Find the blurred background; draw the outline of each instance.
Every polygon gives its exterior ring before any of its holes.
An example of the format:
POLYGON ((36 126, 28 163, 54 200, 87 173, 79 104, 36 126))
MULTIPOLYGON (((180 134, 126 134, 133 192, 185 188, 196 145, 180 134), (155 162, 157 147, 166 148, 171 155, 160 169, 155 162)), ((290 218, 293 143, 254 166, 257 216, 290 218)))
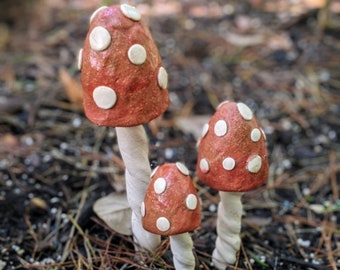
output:
POLYGON ((244 207, 242 231, 242 244, 236 265, 229 269, 340 269, 339 185, 340 178, 340 0, 249 0, 237 1, 169 0, 139 1, 59 0, 1 0, 0 6, 0 269, 173 269, 168 243, 168 239, 164 239, 156 257, 146 257, 144 267, 135 261, 132 240, 116 232, 94 213, 93 205, 98 199, 113 193, 125 193, 124 165, 120 157, 114 129, 94 126, 83 115, 80 73, 77 67, 77 55, 84 42, 92 12, 102 5, 128 3, 136 6, 150 29, 169 75, 169 92, 171 103, 164 115, 145 126, 150 141, 150 165, 154 167, 165 162, 182 161, 189 169, 202 200, 203 219, 200 228, 192 233, 199 269, 211 269, 210 256, 216 237, 216 211, 219 200, 217 192, 203 185, 196 176, 195 169, 197 158, 196 143, 204 123, 208 122, 219 103, 225 100, 242 101, 252 109, 266 134, 270 161, 270 174, 266 185, 255 191, 247 193, 243 196, 244 207))

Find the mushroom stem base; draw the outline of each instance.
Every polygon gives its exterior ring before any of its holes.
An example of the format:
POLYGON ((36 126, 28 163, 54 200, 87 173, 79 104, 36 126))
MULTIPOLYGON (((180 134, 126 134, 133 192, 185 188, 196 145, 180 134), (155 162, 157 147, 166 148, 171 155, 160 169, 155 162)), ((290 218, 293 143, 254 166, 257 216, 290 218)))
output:
POLYGON ((214 266, 218 269, 225 269, 228 264, 234 264, 236 260, 236 255, 240 247, 241 240, 239 235, 241 228, 242 205, 241 198, 244 193, 238 192, 225 192, 219 191, 220 198, 220 202, 218 206, 217 229, 217 238, 214 250, 212 255, 213 259, 212 259, 214 266))
POLYGON ((171 250, 173 254, 173 258, 175 269, 180 270, 191 270, 195 269, 195 258, 192 251, 193 247, 193 243, 191 237, 189 233, 184 233, 176 235, 171 235, 170 238, 170 244, 171 250))

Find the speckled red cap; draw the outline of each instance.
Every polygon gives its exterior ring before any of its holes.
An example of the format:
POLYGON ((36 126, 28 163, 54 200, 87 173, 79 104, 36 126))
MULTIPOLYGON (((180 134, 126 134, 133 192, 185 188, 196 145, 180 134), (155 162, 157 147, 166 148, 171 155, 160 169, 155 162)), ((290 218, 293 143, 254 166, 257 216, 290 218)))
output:
POLYGON ((85 113, 88 119, 97 125, 121 127, 134 126, 146 123, 159 116, 167 109, 169 101, 167 88, 168 76, 163 66, 158 50, 148 29, 141 21, 141 15, 135 7, 125 4, 108 7, 104 6, 95 11, 91 16, 89 30, 83 47, 80 51, 78 65, 81 70, 81 81, 83 88, 83 102, 85 113))
POLYGON ((141 206, 142 222, 144 229, 150 232, 160 235, 174 235, 194 230, 200 225, 201 219, 201 211, 199 199, 188 170, 181 162, 164 164, 158 167, 153 171, 148 189, 144 201, 141 206))
POLYGON ((227 102, 227 101, 220 104, 217 110, 208 123, 203 128, 202 136, 198 143, 198 157, 196 171, 199 178, 207 185, 219 191, 238 192, 242 192, 255 189, 264 184, 268 176, 268 160, 265 142, 265 135, 262 129, 257 122, 252 112, 248 106, 243 103, 227 102))

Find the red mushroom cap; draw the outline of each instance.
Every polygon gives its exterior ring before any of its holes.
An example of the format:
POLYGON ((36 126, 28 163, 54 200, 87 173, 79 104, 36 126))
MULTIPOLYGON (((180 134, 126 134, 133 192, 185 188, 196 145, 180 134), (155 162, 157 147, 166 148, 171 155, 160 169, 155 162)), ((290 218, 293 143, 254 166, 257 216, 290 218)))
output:
POLYGON ((162 165, 156 168, 152 174, 151 179, 144 201, 141 206, 142 222, 144 229, 150 232, 160 235, 174 235, 191 231, 197 228, 201 221, 201 212, 198 195, 190 177, 188 169, 181 163, 177 162, 162 165))
POLYGON ((162 114, 167 109, 169 101, 167 88, 168 76, 162 64, 158 50, 148 29, 140 20, 141 16, 137 9, 127 4, 107 7, 102 7, 94 12, 91 17, 89 30, 83 47, 80 51, 78 64, 81 71, 81 80, 83 88, 83 102, 85 113, 88 119, 97 125, 110 126, 134 126, 146 123, 162 114))
POLYGON ((205 184, 220 191, 241 192, 252 190, 257 188, 265 182, 268 176, 268 160, 265 142, 265 135, 248 106, 243 103, 227 102, 222 102, 208 123, 204 126, 202 136, 198 145, 198 158, 196 170, 199 177, 205 184))

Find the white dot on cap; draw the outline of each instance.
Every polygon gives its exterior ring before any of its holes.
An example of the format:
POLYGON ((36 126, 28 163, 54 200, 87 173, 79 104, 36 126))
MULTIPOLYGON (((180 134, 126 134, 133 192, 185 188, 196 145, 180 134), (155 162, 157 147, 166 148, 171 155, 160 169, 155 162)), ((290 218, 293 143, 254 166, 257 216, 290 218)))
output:
POLYGON ((227 132, 227 123, 223 120, 219 120, 215 123, 214 130, 215 135, 220 137, 225 135, 227 132))
POLYGON ((158 165, 151 173, 150 177, 152 178, 155 174, 159 167, 158 165))
POLYGON ((263 135, 265 141, 267 139, 266 136, 266 135, 263 129, 261 127, 261 131, 263 135))
POLYGON ((210 170, 210 166, 208 160, 206 158, 202 158, 200 161, 199 166, 200 170, 204 173, 206 173, 210 170))
POLYGON ((164 67, 160 67, 158 72, 158 76, 157 77, 159 86, 163 89, 166 89, 168 85, 168 74, 164 67))
POLYGON ((222 106, 230 102, 227 100, 226 100, 222 102, 217 106, 216 110, 220 109, 222 106))
POLYGON ((122 13, 127 17, 135 21, 139 21, 141 19, 141 15, 137 9, 133 6, 126 4, 122 4, 120 7, 122 13))
POLYGON ((196 209, 198 202, 197 198, 194 194, 190 194, 186 197, 185 201, 186 207, 190 210, 192 210, 196 209))
POLYGON ((107 8, 107 6, 104 6, 100 7, 92 13, 91 17, 90 18, 90 24, 91 22, 98 13, 103 10, 107 8))
POLYGON ((258 128, 254 128, 251 132, 251 140, 254 142, 258 142, 260 140, 261 136, 261 132, 258 128))
POLYGON ((180 162, 176 162, 176 166, 181 173, 187 176, 188 174, 189 176, 189 171, 186 166, 182 163, 180 162))
POLYGON ((246 167, 248 171, 252 173, 256 173, 260 171, 262 164, 262 160, 260 156, 258 155, 256 155, 252 157, 248 162, 247 167, 246 167))
POLYGON ((203 138, 207 135, 209 128, 209 124, 206 123, 206 125, 205 123, 202 129, 201 137, 203 138))
POLYGON ((141 45, 139 44, 135 44, 131 46, 128 51, 128 57, 131 63, 135 64, 136 65, 140 65, 144 63, 147 57, 145 48, 141 45))
POLYGON ((239 112, 244 120, 251 120, 253 118, 253 114, 249 107, 245 104, 240 102, 241 103, 237 103, 237 107, 239 112))
POLYGON ((164 178, 160 177, 161 178, 157 178, 154 183, 154 190, 156 194, 160 194, 164 192, 166 190, 167 184, 166 180, 164 178))
POLYGON ((108 109, 112 108, 115 104, 117 100, 117 96, 115 91, 111 88, 106 86, 99 86, 95 88, 93 92, 93 97, 94 101, 99 108, 104 109, 108 109))
POLYGON ((168 231, 170 228, 170 222, 167 218, 163 217, 159 217, 156 221, 156 225, 157 229, 163 232, 168 231))
POLYGON ((222 162, 222 165, 225 170, 229 171, 234 169, 236 163, 234 159, 230 157, 225 158, 222 162))
POLYGON ((141 207, 140 211, 141 209, 141 213, 142 217, 144 217, 146 213, 145 203, 143 202, 142 201, 141 207))
POLYGON ((198 138, 196 145, 197 149, 199 147, 201 142, 202 138, 198 138))
POLYGON ((97 51, 101 51, 107 49, 111 42, 111 36, 108 30, 105 28, 101 26, 96 26, 98 27, 93 28, 90 34, 89 39, 90 45, 93 50, 97 51))
POLYGON ((78 53, 78 59, 77 64, 78 70, 81 70, 82 61, 82 57, 83 49, 80 49, 78 53))

